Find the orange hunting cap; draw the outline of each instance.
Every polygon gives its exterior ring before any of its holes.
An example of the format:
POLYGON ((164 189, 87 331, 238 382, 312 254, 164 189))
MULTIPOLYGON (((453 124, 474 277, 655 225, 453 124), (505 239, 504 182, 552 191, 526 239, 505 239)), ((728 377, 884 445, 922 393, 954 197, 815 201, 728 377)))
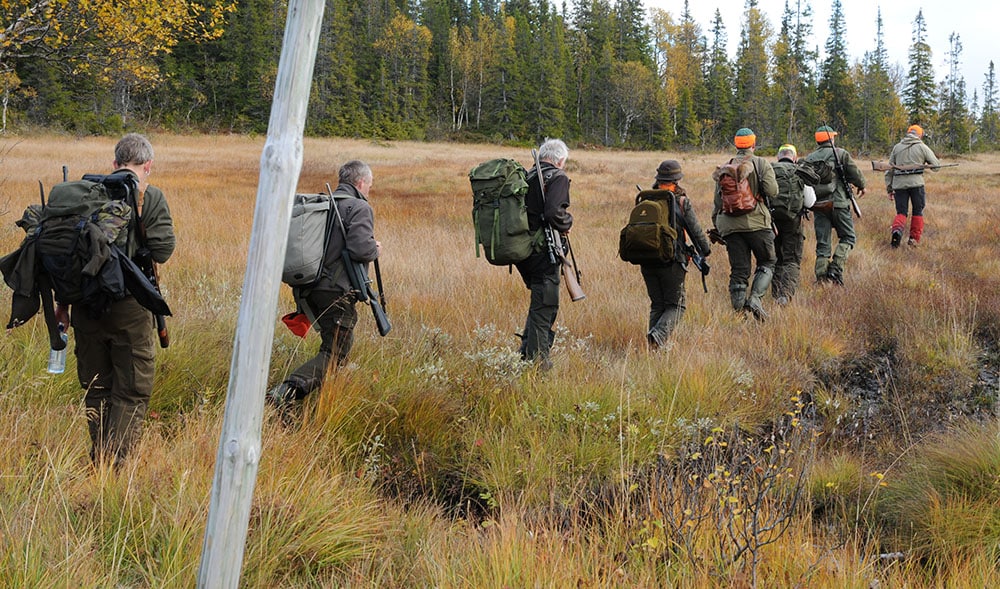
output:
POLYGON ((907 130, 907 134, 913 134, 918 138, 922 138, 924 134, 922 127, 916 124, 912 124, 914 125, 909 126, 907 130))
POLYGON ((736 133, 734 140, 734 145, 739 149, 751 148, 755 146, 756 141, 756 137, 753 131, 748 128, 741 128, 736 133))
POLYGON ((817 143, 822 143, 833 140, 831 139, 839 134, 828 126, 825 125, 818 128, 815 133, 815 139, 817 143))

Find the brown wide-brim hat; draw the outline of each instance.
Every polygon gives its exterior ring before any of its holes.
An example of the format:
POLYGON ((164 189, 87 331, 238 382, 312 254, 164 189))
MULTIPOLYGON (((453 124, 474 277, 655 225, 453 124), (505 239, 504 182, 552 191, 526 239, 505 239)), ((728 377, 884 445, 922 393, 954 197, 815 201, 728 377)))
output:
POLYGON ((657 183, 676 182, 684 177, 682 175, 680 163, 676 160, 665 160, 658 166, 655 179, 657 183))

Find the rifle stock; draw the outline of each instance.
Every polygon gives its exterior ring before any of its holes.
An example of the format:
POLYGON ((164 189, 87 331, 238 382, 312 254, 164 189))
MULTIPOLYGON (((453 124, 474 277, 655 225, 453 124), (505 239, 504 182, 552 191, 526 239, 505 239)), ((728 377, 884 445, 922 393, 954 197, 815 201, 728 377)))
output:
POLYGON ((380 294, 375 292, 365 264, 352 260, 346 249, 341 253, 354 292, 358 302, 366 302, 371 308, 378 332, 383 337, 391 331, 391 324, 383 307, 379 302, 380 294))
MULTIPOLYGON (((170 341, 169 334, 164 315, 154 314, 156 329, 160 347, 166 349, 169 345, 170 341)), ((146 264, 139 264, 140 268, 150 281, 157 291, 161 293, 157 265, 150 257, 148 261, 148 268, 146 264)), ((143 236, 145 236, 145 231, 143 226, 143 236)))
MULTIPOLYGON (((561 257, 561 265, 562 275, 572 302, 575 302, 587 298, 580 284, 580 272, 576 265, 572 248, 567 234, 565 238, 564 244, 570 255, 566 257, 565 252, 561 257)), ((563 249, 560 244, 560 251, 563 249)), ((558 232, 554 232, 558 236, 558 232)))

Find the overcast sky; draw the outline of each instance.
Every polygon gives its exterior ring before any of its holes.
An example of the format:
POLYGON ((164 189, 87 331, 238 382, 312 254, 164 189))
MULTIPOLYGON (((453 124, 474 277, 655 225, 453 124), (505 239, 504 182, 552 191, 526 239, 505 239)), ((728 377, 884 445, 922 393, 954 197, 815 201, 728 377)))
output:
MULTIPOLYGON (((974 90, 981 91, 990 60, 999 68, 996 18, 1000 11, 988 0, 932 0, 925 3, 895 0, 879 2, 875 0, 841 0, 845 21, 850 63, 860 60, 866 51, 874 50, 878 10, 881 6, 884 39, 890 63, 902 65, 904 75, 908 68, 908 52, 912 43, 913 23, 918 11, 922 8, 926 29, 926 40, 931 49, 938 83, 947 75, 947 58, 950 47, 948 37, 954 32, 959 35, 962 46, 961 67, 970 99, 974 90)), ((716 8, 721 11, 732 56, 739 39, 745 4, 745 0, 689 0, 689 6, 694 19, 700 26, 707 39, 716 8)), ((802 0, 803 7, 808 2, 813 11, 813 45, 824 55, 824 47, 828 38, 831 8, 831 1, 802 0)), ((758 0, 758 7, 765 13, 775 32, 779 31, 786 0, 758 0)), ((683 0, 643 0, 648 8, 661 8, 678 18, 683 11, 683 0)), ((788 0, 793 7, 795 0, 788 0)))

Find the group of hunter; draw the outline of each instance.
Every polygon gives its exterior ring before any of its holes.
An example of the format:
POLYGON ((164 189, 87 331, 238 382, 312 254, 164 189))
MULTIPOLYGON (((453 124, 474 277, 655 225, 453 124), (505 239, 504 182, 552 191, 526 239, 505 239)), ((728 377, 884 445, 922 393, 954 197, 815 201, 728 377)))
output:
MULTIPOLYGON (((652 349, 664 346, 685 312, 685 278, 692 258, 706 274, 711 239, 725 246, 730 264, 729 290, 733 309, 757 320, 765 321, 764 298, 769 291, 778 305, 788 304, 797 290, 804 239, 802 224, 811 211, 816 235, 815 279, 820 283, 843 285, 846 260, 856 241, 852 213, 852 186, 859 197, 865 194, 865 179, 848 152, 833 145, 837 133, 826 125, 815 130, 816 149, 804 158, 805 163, 823 161, 835 173, 833 182, 811 186, 797 172, 803 166, 793 145, 781 145, 774 163, 754 154, 757 139, 751 129, 739 129, 735 136, 736 158, 750 170, 747 180, 757 202, 751 210, 736 215, 725 211, 721 187, 716 184, 711 228, 706 235, 680 182, 684 175, 678 160, 665 160, 656 169, 652 189, 670 193, 677 233, 673 258, 640 265, 650 304, 647 341, 652 349)), ((151 314, 129 297, 115 303, 100 322, 58 304, 55 312, 60 323, 73 327, 79 382, 87 392, 85 400, 94 461, 121 462, 136 443, 152 390, 156 328, 151 314)), ((374 235, 374 215, 367 198, 373 183, 372 169, 364 162, 353 160, 340 167, 336 203, 347 234, 329 239, 323 264, 323 279, 307 290, 296 292, 296 302, 305 307, 322 339, 317 354, 268 391, 267 401, 285 407, 320 387, 328 371, 345 363, 353 342, 357 300, 344 276, 345 251, 352 261, 365 264, 375 261, 383 250, 374 235)), ((922 142, 923 128, 913 124, 890 155, 885 188, 897 207, 890 231, 891 247, 901 246, 910 205, 912 209, 907 245, 918 246, 923 232, 924 186, 922 172, 941 165, 931 150, 922 142)), ((521 359, 548 369, 560 296, 561 265, 545 252, 537 252, 515 266, 531 295, 520 346, 521 359)), ((113 169, 134 175, 139 185, 141 215, 145 222, 147 255, 160 264, 172 255, 175 242, 172 219, 163 193, 148 183, 153 159, 153 148, 144 136, 129 133, 116 145, 113 169)), ((566 237, 573 224, 570 207, 570 180, 564 170, 570 152, 563 140, 548 139, 538 148, 538 172, 529 175, 525 202, 532 232, 546 226, 566 237)), ((127 253, 134 256, 136 241, 130 234, 127 253)))
MULTIPOLYGON (((816 238, 815 280, 819 283, 843 286, 846 261, 856 242, 852 212, 855 189, 859 198, 865 194, 865 179, 849 152, 834 145, 837 132, 825 125, 815 130, 816 149, 800 160, 794 145, 781 145, 775 163, 754 154, 757 139, 750 128, 738 129, 733 141, 737 151, 733 161, 747 162, 749 185, 757 202, 751 211, 731 215, 724 210, 722 189, 716 182, 711 230, 704 232, 681 182, 684 175, 678 160, 665 160, 657 167, 651 188, 670 193, 677 235, 673 258, 639 265, 650 302, 647 341, 651 349, 664 346, 685 312, 685 278, 692 258, 700 259, 706 273, 711 240, 724 245, 730 262, 729 290, 733 309, 761 322, 767 318, 763 300, 769 291, 778 305, 788 304, 797 291, 805 237, 802 224, 812 216, 816 238), (816 162, 824 162, 832 177, 818 181, 816 175, 801 171, 816 162)), ((323 341, 318 355, 269 391, 268 400, 280 407, 320 387, 326 370, 345 363, 357 314, 344 314, 355 303, 346 286, 331 284, 328 293, 309 295, 323 341)), ((548 369, 560 296, 561 265, 544 251, 537 251, 515 266, 531 295, 519 352, 523 361, 534 362, 542 369, 548 369)), ((897 212, 891 228, 891 246, 899 245, 910 202, 914 203, 908 245, 918 245, 923 227, 924 192, 922 174, 910 171, 940 165, 936 157, 921 141, 923 130, 914 124, 891 154, 886 180, 888 194, 895 199, 897 212)), ((570 180, 564 170, 570 151, 560 139, 548 139, 538 148, 539 173, 529 173, 525 203, 531 232, 546 225, 566 237, 573 224, 570 207, 570 180)), ((359 214, 367 221, 356 225, 357 234, 330 245, 328 271, 336 274, 344 246, 355 261, 372 262, 381 250, 373 235, 371 209, 365 201, 372 182, 371 171, 363 162, 350 162, 340 169, 340 191, 355 196, 360 202, 344 201, 344 216, 359 214)))

